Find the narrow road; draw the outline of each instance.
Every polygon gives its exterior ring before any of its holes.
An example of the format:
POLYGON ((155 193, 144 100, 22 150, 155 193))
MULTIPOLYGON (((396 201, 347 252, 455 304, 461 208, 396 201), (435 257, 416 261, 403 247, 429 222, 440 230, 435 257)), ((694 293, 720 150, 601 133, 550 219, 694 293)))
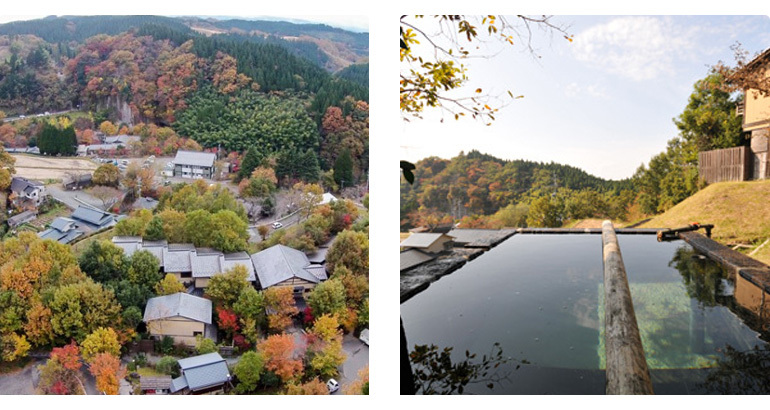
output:
POLYGON ((46 190, 49 195, 55 199, 63 203, 68 207, 74 210, 81 205, 86 204, 94 207, 98 209, 103 209, 102 201, 96 198, 84 191, 70 191, 63 189, 60 185, 56 184, 54 185, 47 185, 46 190))

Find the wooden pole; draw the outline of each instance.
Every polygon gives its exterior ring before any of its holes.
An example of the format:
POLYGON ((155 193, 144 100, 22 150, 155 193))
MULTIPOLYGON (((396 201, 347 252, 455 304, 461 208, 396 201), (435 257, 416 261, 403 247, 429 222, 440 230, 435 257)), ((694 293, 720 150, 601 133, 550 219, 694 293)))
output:
POLYGON ((613 225, 607 219, 602 226, 605 303, 605 344, 606 366, 606 394, 653 394, 652 385, 640 336, 636 319, 626 273, 619 246, 613 225))

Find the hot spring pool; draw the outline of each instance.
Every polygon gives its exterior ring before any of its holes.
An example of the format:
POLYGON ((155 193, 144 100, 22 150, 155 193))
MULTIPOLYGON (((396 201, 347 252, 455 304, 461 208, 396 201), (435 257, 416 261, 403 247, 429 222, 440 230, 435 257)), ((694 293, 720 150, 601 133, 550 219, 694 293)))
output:
MULTIPOLYGON (((401 316, 410 352, 417 345, 435 345, 441 348, 452 347, 452 362, 466 361, 466 351, 477 356, 473 362, 500 349, 509 362, 490 368, 488 374, 465 386, 464 392, 483 394, 603 394, 605 389, 603 324, 604 320, 602 244, 600 235, 525 235, 512 237, 455 272, 430 285, 427 289, 401 305, 401 316), (493 379, 493 389, 487 387, 488 379, 493 379)), ((737 351, 751 353, 753 348, 766 349, 768 339, 750 327, 734 297, 735 287, 720 266, 699 254, 683 241, 657 243, 655 235, 618 235, 637 319, 656 394, 725 393, 721 377, 735 377, 734 372, 723 375, 720 369, 732 368, 729 362, 737 351)))

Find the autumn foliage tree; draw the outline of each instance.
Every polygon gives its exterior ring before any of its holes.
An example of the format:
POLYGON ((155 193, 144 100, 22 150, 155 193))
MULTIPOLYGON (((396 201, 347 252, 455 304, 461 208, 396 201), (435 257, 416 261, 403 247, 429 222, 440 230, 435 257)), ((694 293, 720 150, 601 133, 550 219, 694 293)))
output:
POLYGON ((218 306, 216 310, 217 314, 217 321, 219 328, 225 332, 228 338, 231 338, 240 328, 238 318, 236 314, 231 310, 226 309, 218 306))
POLYGON ((160 281, 156 284, 154 289, 157 296, 164 296, 182 292, 186 289, 173 274, 169 273, 160 281))
POLYGON ((106 353, 119 358, 120 352, 120 345, 116 332, 111 328, 97 328, 94 332, 87 336, 81 345, 83 359, 87 362, 91 362, 95 357, 102 353, 106 353))
POLYGON ((75 394, 85 394, 84 386, 82 382, 83 378, 82 374, 80 370, 82 366, 79 356, 79 349, 76 343, 74 342, 62 347, 54 348, 51 353, 50 359, 44 365, 38 366, 40 373, 38 388, 43 394, 54 394, 58 395, 75 394))
POLYGON ((283 382, 285 383, 299 376, 303 368, 303 364, 301 359, 295 357, 295 348, 294 337, 289 334, 281 334, 279 335, 272 335, 258 344, 257 349, 264 357, 266 361, 265 368, 273 372, 280 377, 283 382))
POLYGON ((287 385, 286 394, 289 395, 328 395, 329 391, 326 385, 323 381, 316 377, 304 383, 300 384, 291 384, 287 385))
POLYGON ((121 366, 119 358, 109 353, 100 353, 93 357, 89 366, 89 372, 96 378, 96 388, 104 394, 111 395, 117 395, 119 391, 120 381, 125 375, 126 369, 121 366))
POLYGON ((272 287, 263 291, 267 311, 268 327, 272 332, 281 332, 291 325, 292 321, 292 316, 296 315, 298 312, 294 298, 292 289, 287 287, 272 287))

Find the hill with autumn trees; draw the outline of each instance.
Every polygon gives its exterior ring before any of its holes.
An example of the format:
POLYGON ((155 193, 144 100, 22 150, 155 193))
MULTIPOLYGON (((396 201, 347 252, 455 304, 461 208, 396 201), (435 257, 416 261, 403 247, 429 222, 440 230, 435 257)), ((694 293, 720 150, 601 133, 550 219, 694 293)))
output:
MULTIPOLYGON (((95 131, 141 135, 144 154, 168 155, 181 146, 213 150, 220 149, 239 158, 249 146, 257 149, 260 159, 276 168, 283 158, 284 168, 291 159, 311 155, 320 170, 332 170, 342 156, 346 173, 356 178, 344 181, 347 187, 368 173, 368 34, 349 32, 323 25, 147 16, 63 16, 0 25, 0 108, 8 117, 54 111, 73 110, 87 113, 86 118, 72 118, 79 144, 89 144, 95 131), (99 128, 106 120, 115 127, 99 128), (342 143, 342 150, 330 145, 342 143), (338 76, 331 69, 341 69, 338 76)), ((39 121, 23 121, 0 128, 0 136, 6 146, 34 145, 43 127, 39 121)))
POLYGON ((575 167, 553 163, 542 163, 523 160, 504 160, 473 150, 448 160, 435 157, 426 158, 416 163, 414 185, 402 178, 401 189, 401 212, 402 230, 417 226, 426 226, 459 221, 462 227, 471 228, 475 227, 488 228, 527 226, 544 227, 557 227, 574 220, 597 216, 601 216, 613 219, 626 219, 629 205, 636 197, 631 180, 613 181, 601 179, 575 167))

